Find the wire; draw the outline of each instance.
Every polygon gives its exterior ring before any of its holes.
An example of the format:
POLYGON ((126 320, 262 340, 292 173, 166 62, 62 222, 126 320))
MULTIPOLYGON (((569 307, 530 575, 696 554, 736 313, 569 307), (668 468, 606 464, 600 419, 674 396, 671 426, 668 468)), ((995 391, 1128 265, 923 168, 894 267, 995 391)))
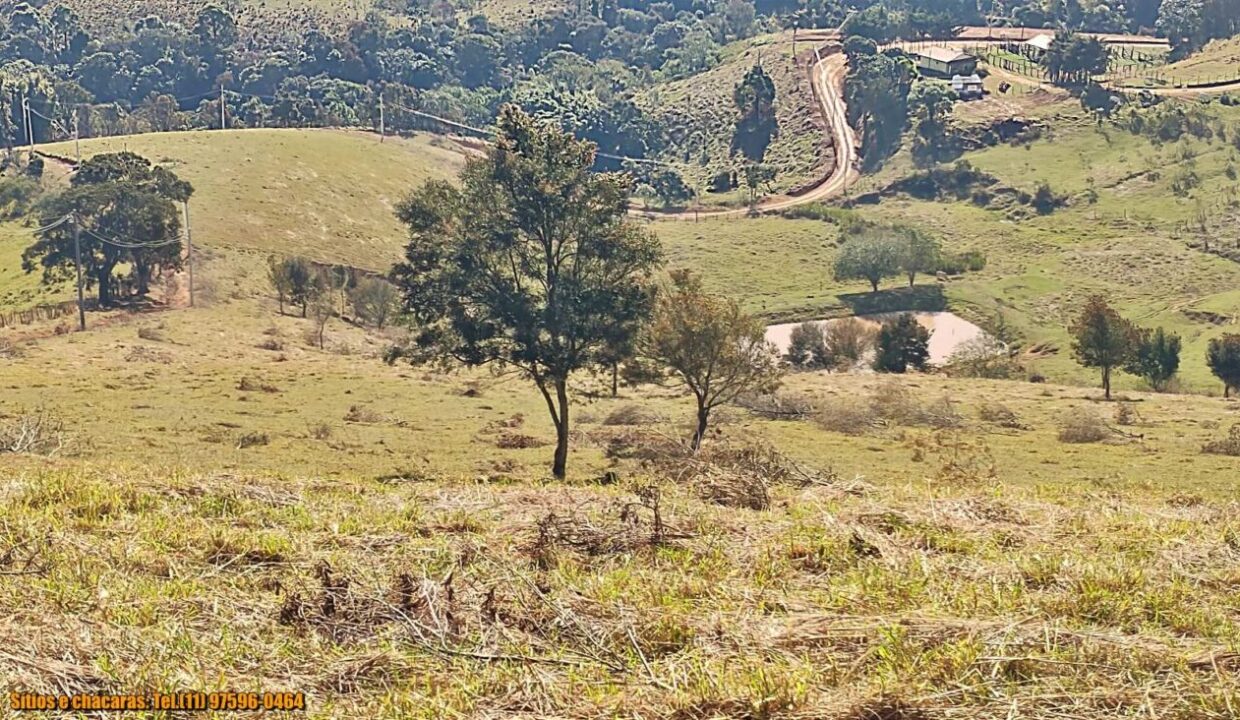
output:
POLYGON ((412 109, 396 103, 387 103, 391 106, 409 113, 438 121, 446 125, 470 131, 485 136, 492 136, 496 133, 492 131, 475 127, 454 121, 426 112, 412 109))
POLYGON ((103 243, 124 249, 156 249, 184 242, 185 238, 181 236, 165 241, 154 243, 146 243, 135 241, 123 241, 106 237, 87 228, 83 227, 82 231, 103 243))
MULTIPOLYGON (((387 103, 396 108, 420 116, 436 120, 444 124, 488 136, 493 136, 495 132, 456 122, 427 112, 415 110, 396 103, 387 103)), ((595 156, 620 161, 627 161, 635 163, 665 166, 676 168, 676 164, 651 159, 637 158, 601 152, 597 152, 595 156)))
POLYGON ((57 228, 70 221, 74 217, 70 214, 68 214, 45 226, 32 230, 36 234, 40 234, 51 230, 57 228))

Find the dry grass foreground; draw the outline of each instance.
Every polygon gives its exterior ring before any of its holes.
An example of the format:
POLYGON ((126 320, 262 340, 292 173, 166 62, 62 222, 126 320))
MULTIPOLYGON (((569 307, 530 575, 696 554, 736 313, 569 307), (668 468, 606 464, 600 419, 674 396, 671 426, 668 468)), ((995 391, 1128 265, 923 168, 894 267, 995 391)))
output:
MULTIPOLYGON (((684 458, 630 408, 605 419, 611 457, 626 458, 626 478, 617 484, 545 484, 539 481, 289 479, 257 474, 212 474, 84 462, 10 461, 0 491, 0 667, 10 687, 50 693, 196 689, 305 690, 313 717, 420 718, 462 717, 791 718, 1226 718, 1240 704, 1240 633, 1235 596, 1240 578, 1240 509, 1224 487, 1203 496, 1147 483, 1024 484, 999 478, 980 431, 966 439, 950 434, 951 421, 881 386, 872 393, 871 412, 890 428, 849 440, 859 448, 917 419, 895 411, 921 407, 918 417, 943 428, 912 443, 917 468, 883 484, 804 467, 771 450, 716 437, 703 458, 684 458)), ((1026 431, 990 406, 997 433, 1026 431)), ((873 462, 906 462, 890 451, 873 462)))
POLYGON ((679 488, 665 487, 659 502, 663 536, 654 531, 648 492, 636 486, 614 488, 282 482, 230 477, 156 476, 133 470, 21 474, 9 487, 3 514, 9 572, 32 573, 5 578, 5 674, 18 686, 48 692, 165 688, 306 689, 312 696, 312 717, 1029 717, 1229 717, 1237 697, 1234 593, 1240 516, 1234 508, 1210 503, 1144 506, 1113 498, 927 487, 854 495, 829 487, 778 487, 773 512, 722 510, 679 488))

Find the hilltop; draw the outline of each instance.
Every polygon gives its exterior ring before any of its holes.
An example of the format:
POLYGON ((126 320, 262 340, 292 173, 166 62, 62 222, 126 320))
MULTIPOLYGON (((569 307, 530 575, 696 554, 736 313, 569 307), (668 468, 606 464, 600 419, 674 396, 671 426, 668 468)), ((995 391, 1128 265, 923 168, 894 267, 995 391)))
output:
MULTIPOLYGON (((404 234, 394 215, 394 207, 412 188, 428 180, 453 178, 466 157, 467 149, 446 138, 419 133, 410 138, 389 137, 381 144, 376 134, 341 130, 256 129, 219 132, 158 133, 86 140, 81 144, 84 157, 127 149, 173 170, 196 187, 191 207, 195 241, 204 247, 253 251, 266 254, 301 254, 324 263, 339 263, 383 271, 399 258, 404 234)), ((45 152, 67 158, 74 154, 73 142, 42 146, 45 152)))

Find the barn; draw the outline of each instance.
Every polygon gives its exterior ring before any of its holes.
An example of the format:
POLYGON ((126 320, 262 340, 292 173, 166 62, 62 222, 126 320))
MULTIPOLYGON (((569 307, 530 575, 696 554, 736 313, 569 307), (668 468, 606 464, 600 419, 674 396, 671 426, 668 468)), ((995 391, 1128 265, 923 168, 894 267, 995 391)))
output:
POLYGON ((960 50, 943 47, 930 47, 922 49, 910 51, 909 55, 914 59, 919 70, 924 74, 938 77, 949 78, 957 75, 966 76, 972 75, 976 70, 978 61, 976 57, 960 50))

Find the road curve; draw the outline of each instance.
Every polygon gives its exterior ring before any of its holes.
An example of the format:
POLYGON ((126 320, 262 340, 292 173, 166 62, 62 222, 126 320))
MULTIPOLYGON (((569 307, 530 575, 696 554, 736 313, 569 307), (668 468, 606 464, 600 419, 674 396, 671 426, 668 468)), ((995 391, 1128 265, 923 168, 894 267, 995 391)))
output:
MULTIPOLYGON (((842 193, 858 179, 858 142, 854 129, 849 125, 844 97, 844 82, 847 72, 847 60, 844 52, 838 51, 825 55, 815 47, 816 62, 810 70, 811 83, 815 99, 830 130, 833 144, 834 166, 831 173, 811 188, 794 196, 769 196, 758 203, 755 212, 761 214, 777 212, 788 208, 831 198, 842 193)), ((633 209, 632 214, 660 221, 694 221, 700 218, 721 218, 747 216, 752 212, 747 207, 736 209, 691 209, 671 212, 633 209)))

